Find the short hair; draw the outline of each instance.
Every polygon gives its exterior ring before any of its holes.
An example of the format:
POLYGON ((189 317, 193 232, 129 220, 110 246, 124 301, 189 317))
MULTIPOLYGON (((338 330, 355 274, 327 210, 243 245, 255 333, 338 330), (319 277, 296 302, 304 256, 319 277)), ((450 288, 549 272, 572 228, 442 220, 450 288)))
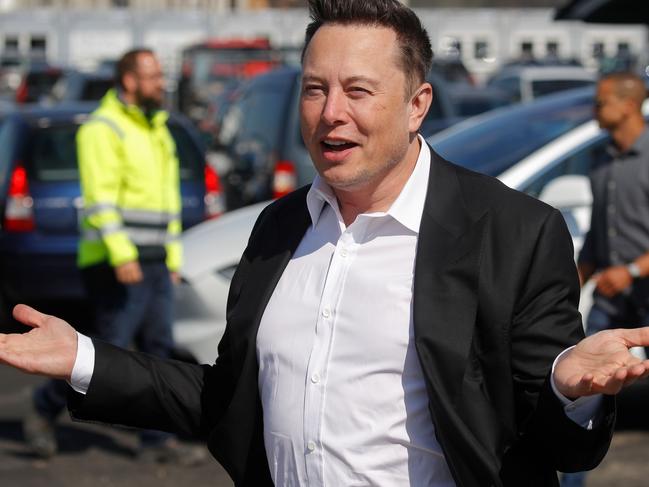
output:
POLYGON ((311 21, 306 28, 305 42, 302 54, 302 62, 311 39, 318 29, 325 24, 360 25, 387 27, 395 32, 400 49, 400 60, 401 67, 406 77, 408 95, 420 84, 424 82, 432 64, 433 54, 429 37, 419 18, 412 10, 397 0, 308 0, 311 21))
POLYGON ((601 78, 600 82, 609 81, 613 83, 614 91, 617 97, 623 99, 631 99, 640 109, 648 93, 643 80, 636 74, 629 72, 617 72, 606 75, 601 78))
POLYGON ((141 47, 132 49, 123 54, 117 62, 115 67, 114 80, 115 85, 121 89, 124 89, 123 80, 124 76, 128 73, 136 72, 138 56, 142 54, 149 54, 154 55, 153 49, 141 47))

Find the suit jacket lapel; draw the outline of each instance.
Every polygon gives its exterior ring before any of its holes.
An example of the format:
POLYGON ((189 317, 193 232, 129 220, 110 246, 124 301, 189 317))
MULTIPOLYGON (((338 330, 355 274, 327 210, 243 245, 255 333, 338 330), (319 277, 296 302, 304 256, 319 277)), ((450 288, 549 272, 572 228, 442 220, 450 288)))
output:
POLYGON ((462 380, 472 340, 477 308, 478 273, 481 254, 481 244, 486 212, 469 206, 458 175, 458 169, 440 157, 431 148, 431 165, 427 196, 421 223, 415 267, 413 302, 413 315, 416 346, 423 371, 429 387, 433 388, 435 397, 431 404, 435 410, 434 402, 442 399, 454 401, 461 389, 462 380))

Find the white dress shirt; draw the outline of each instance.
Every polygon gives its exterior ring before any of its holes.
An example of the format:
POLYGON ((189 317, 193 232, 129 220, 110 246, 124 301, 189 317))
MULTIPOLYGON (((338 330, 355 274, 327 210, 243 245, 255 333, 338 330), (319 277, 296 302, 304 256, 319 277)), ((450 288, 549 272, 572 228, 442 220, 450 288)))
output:
MULTIPOLYGON (((412 294, 416 246, 427 187, 430 164, 430 150, 420 137, 422 148, 414 170, 400 195, 387 212, 362 214, 348 227, 344 224, 333 191, 317 176, 307 196, 307 204, 312 223, 286 268, 264 312, 257 335, 258 381, 264 416, 264 439, 271 475, 277 486, 386 486, 449 487, 455 485, 436 437, 428 408, 428 396, 413 341, 412 294)), ((90 341, 81 339, 71 382, 76 391, 85 392, 92 373, 95 352, 90 341)), ((583 398, 571 403, 554 389, 572 420, 590 428, 601 398, 583 398)))

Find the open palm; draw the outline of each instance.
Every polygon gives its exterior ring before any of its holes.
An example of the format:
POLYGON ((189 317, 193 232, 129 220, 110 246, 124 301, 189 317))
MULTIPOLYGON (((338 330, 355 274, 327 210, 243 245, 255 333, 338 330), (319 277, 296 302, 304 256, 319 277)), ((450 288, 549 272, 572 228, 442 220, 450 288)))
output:
POLYGON ((75 330, 66 322, 56 317, 44 314, 28 306, 18 304, 14 309, 14 317, 19 321, 34 328, 27 333, 21 334, 0 334, 0 363, 5 363, 28 373, 45 375, 55 378, 69 380, 73 369, 77 348, 77 335, 75 330))
POLYGON ((649 376, 649 360, 642 361, 629 352, 629 348, 637 346, 649 346, 649 327, 634 329, 618 329, 602 331, 583 340, 563 356, 555 368, 554 375, 555 384, 560 392, 567 397, 573 398, 600 393, 607 394, 616 394, 625 386, 641 378, 649 376))

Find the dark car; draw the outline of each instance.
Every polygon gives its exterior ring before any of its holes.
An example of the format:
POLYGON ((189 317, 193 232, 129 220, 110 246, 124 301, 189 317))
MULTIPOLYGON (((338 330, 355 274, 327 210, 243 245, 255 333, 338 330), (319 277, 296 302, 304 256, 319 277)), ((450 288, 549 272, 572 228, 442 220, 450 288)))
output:
POLYGON ((69 71, 64 76, 59 79, 52 89, 50 98, 53 103, 70 102, 84 102, 99 101, 114 84, 114 75, 112 70, 108 69, 103 69, 91 72, 75 71, 69 71))
MULTIPOLYGON (((0 210, 3 219, 0 229, 0 296, 6 303, 83 298, 83 292, 79 274, 75 264, 78 239, 78 218, 83 205, 80 193, 75 141, 76 131, 96 104, 77 104, 46 108, 40 107, 13 112, 0 119, 0 210)), ((219 212, 216 174, 205 166, 204 154, 194 129, 183 117, 171 116, 168 125, 175 141, 181 166, 182 219, 185 229, 219 212)))
POLYGON ((222 178, 226 206, 228 210, 281 196, 311 181, 315 173, 307 150, 301 138, 298 107, 300 91, 301 69, 294 67, 284 67, 256 77, 243 85, 223 121, 218 142, 222 149, 220 156, 227 158, 229 168, 222 178))
POLYGON ((46 63, 33 63, 21 73, 21 81, 15 93, 15 102, 21 104, 38 102, 43 98, 49 95, 54 86, 64 74, 64 70, 58 67, 50 65, 46 63))

